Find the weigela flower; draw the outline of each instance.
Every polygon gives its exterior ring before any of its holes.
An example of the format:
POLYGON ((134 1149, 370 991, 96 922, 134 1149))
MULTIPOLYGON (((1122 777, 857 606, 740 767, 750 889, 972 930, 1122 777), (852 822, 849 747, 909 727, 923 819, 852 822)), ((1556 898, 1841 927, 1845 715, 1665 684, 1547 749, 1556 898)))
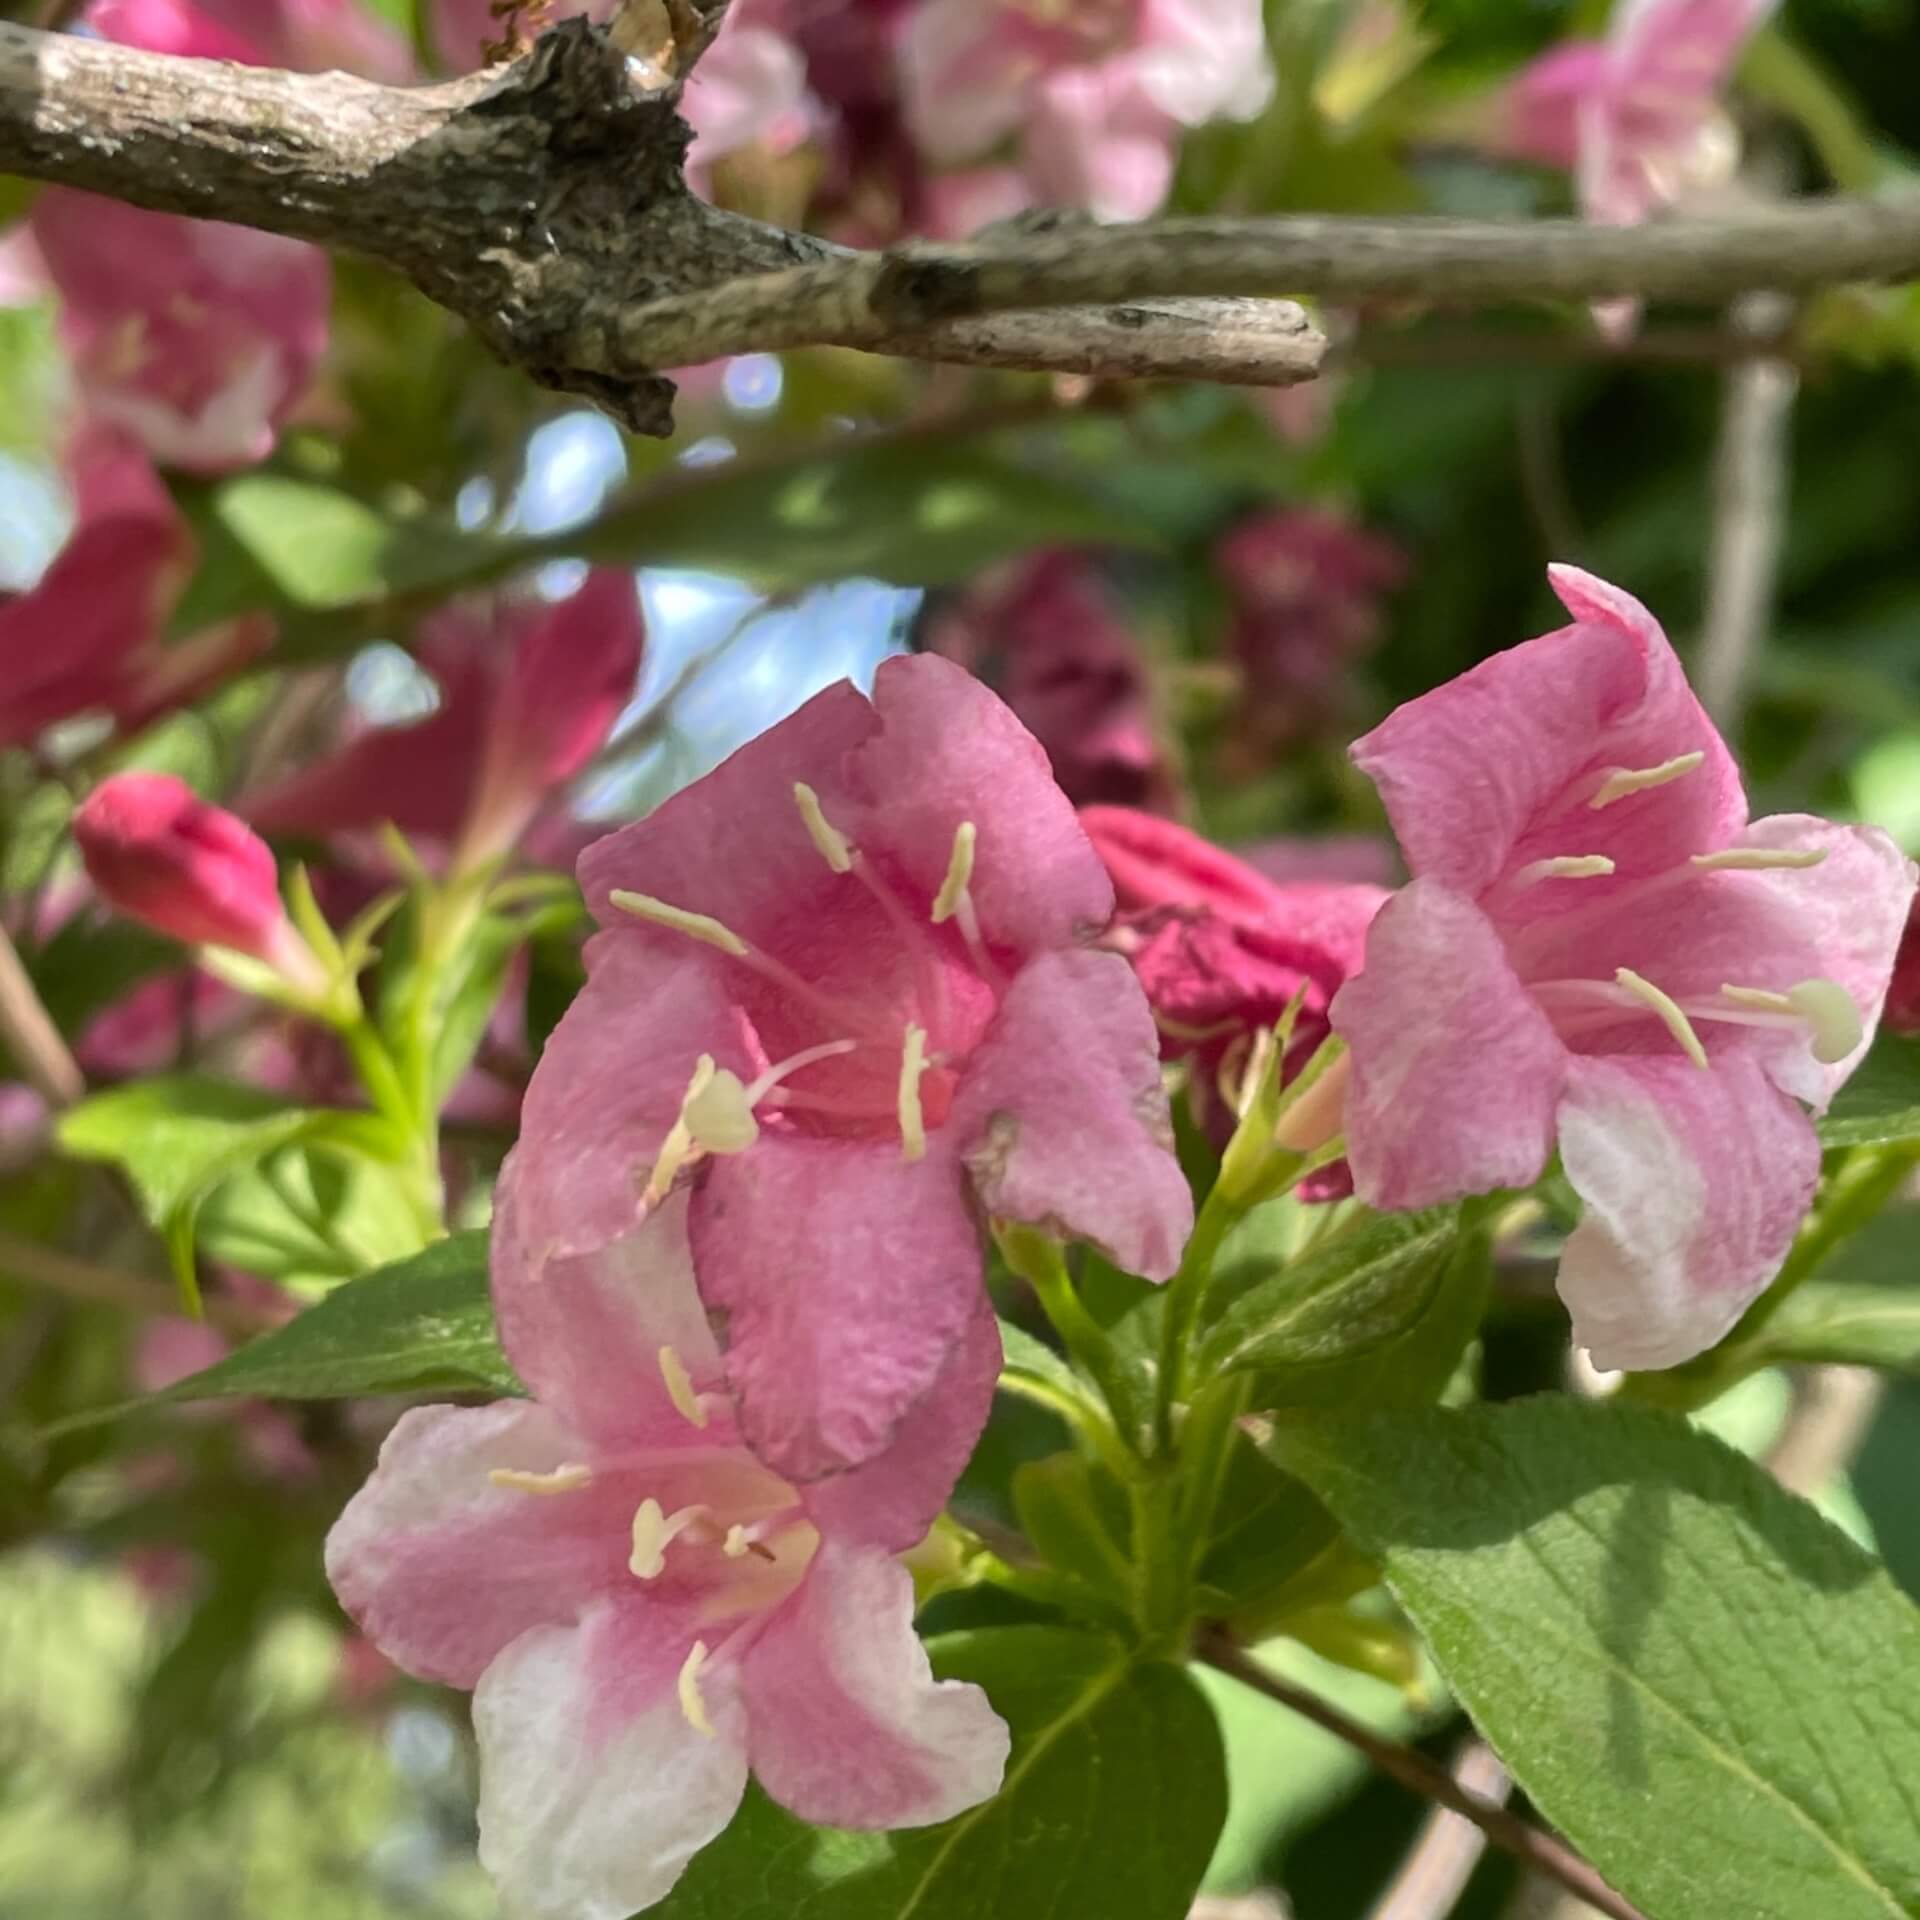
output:
POLYGON ((537 1268, 617 1239, 684 1178, 695 1182, 689 1224, 702 1299, 723 1322, 726 1371, 747 1440, 779 1472, 804 1482, 879 1454, 986 1312, 977 1211, 1094 1241, 1126 1269, 1159 1279, 1172 1272, 1191 1223, 1191 1197, 1172 1157, 1152 1018, 1122 959, 1086 944, 1108 921, 1113 893, 1035 741, 985 688, 945 660, 924 656, 882 663, 871 702, 842 681, 651 814, 587 849, 579 876, 602 931, 587 947, 588 982, 549 1041, 529 1086, 521 1144, 506 1179, 526 1260, 537 1268))
POLYGON ((511 847, 552 792, 579 773, 603 744, 635 690, 644 643, 644 622, 631 572, 612 568, 593 571, 577 591, 558 603, 511 597, 447 606, 422 623, 418 651, 438 683, 441 701, 432 713, 412 724, 367 729, 326 757, 243 799, 240 810, 264 831, 328 835, 392 823, 406 833, 444 842, 461 838, 468 858, 490 858, 511 847))
POLYGON ((1906 1034, 1920 1033, 1920 902, 1910 913, 1900 945, 1883 1015, 1890 1030, 1906 1034))
POLYGON ((924 0, 906 17, 898 49, 908 121, 924 154, 938 166, 974 161, 1013 138, 1037 200, 1085 208, 1106 219, 1137 219, 1151 213, 1166 195, 1180 131, 1216 117, 1249 118, 1263 107, 1273 85, 1258 0, 1071 0, 1064 6, 1029 0, 924 0))
POLYGON ((807 1822, 885 1829, 943 1821, 998 1790, 1008 1733, 979 1687, 934 1680, 912 1625, 913 1581, 896 1556, 922 1539, 971 1449, 999 1360, 991 1321, 977 1322, 951 1355, 946 1379, 901 1426, 892 1446, 860 1471, 810 1488, 786 1482, 747 1451, 690 1268, 684 1196, 674 1196, 637 1231, 583 1256, 528 1263, 510 1181, 495 1236, 494 1293, 503 1342, 534 1400, 406 1412, 327 1541, 326 1568, 343 1603, 374 1644, 414 1675, 473 1690, 481 1769, 479 1853, 509 1912, 539 1920, 617 1920, 664 1897, 694 1853, 727 1826, 752 1770, 765 1792, 807 1822))
POLYGON ((1549 572, 1574 624, 1501 654, 1398 710, 1354 747, 1355 762, 1377 783, 1413 876, 1370 927, 1363 971, 1335 997, 1331 1022, 1352 1049, 1346 1137, 1357 1193, 1376 1207, 1411 1208, 1537 1180, 1557 1148, 1586 1214, 1563 1254, 1559 1284, 1580 1342, 1603 1368, 1670 1367, 1713 1345, 1773 1275, 1814 1193, 1820 1149, 1805 1108, 1822 1109, 1862 1056, 1879 1016, 1914 888, 1914 868, 1883 832, 1793 814, 1750 821, 1738 772, 1654 618, 1628 594, 1571 567, 1549 572))
POLYGON ((165 622, 193 570, 197 551, 190 530, 144 455, 122 436, 93 430, 75 444, 68 463, 75 502, 74 530, 35 585, 0 604, 0 745, 27 743, 62 719, 102 712, 128 730, 197 695, 231 668, 260 650, 271 637, 271 623, 257 616, 229 622, 174 642, 165 637, 165 622))
POLYGON ((290 980, 321 987, 317 961, 290 924, 280 895, 275 860, 267 845, 238 817, 200 798, 177 776, 130 771, 112 776, 93 790, 73 815, 72 831, 89 876, 102 899, 114 909, 184 943, 225 948, 262 961, 290 980))
POLYGON ((990 681, 1045 750, 1059 786, 1075 803, 1169 804, 1173 797, 1172 776, 1156 728, 1145 658, 1094 561, 1072 550, 1048 550, 993 573, 942 609, 928 627, 928 646, 990 681))
POLYGON ((338 69, 392 84, 405 84, 414 78, 414 64, 404 39, 374 13, 364 0, 94 0, 81 14, 85 25, 105 38, 153 51, 189 57, 225 59, 308 72, 338 69))

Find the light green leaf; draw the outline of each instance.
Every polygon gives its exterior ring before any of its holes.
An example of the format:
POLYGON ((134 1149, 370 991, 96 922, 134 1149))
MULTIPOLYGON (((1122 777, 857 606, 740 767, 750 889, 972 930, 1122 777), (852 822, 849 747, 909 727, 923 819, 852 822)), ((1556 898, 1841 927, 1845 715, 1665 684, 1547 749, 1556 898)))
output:
POLYGON ((1898 1035, 1883 1031, 1817 1126, 1822 1142, 1829 1147, 1865 1145, 1920 1138, 1920 1037, 1898 1035))
POLYGON ((1051 1397, 1085 1401, 1091 1400, 1089 1388, 1064 1357, 1026 1330, 1003 1318, 998 1323, 1003 1349, 1003 1377, 1009 1374, 1021 1376, 1043 1388, 1051 1397))
POLYGON ((1386 1414, 1278 1433, 1275 1447, 1385 1568, 1390 1586, 1427 1638, 1443 1673, 1531 1799, 1624 1895, 1659 1920, 1910 1920, 1920 1909, 1920 1722, 1910 1680, 1920 1669, 1920 1614, 1870 1557, 1742 1456, 1667 1413, 1555 1397, 1462 1411, 1386 1414))
MULTIPOLYGON (((1875 1366, 1910 1373, 1920 1373, 1920 1288, 1900 1288, 1858 1283, 1813 1281, 1792 1292, 1740 1348, 1743 1360, 1750 1354, 1755 1365, 1789 1362, 1875 1366)), ((1908 1256, 1919 1267, 1920 1258, 1908 1256)))
POLYGON ((1226 1814, 1220 1735, 1211 1710, 1187 1676, 1169 1665, 1136 1666, 1110 1642, 1057 1627, 1014 1627, 951 1635, 929 1645, 938 1674, 983 1685, 1013 1732, 1013 1750, 998 1797, 938 1827, 887 1834, 812 1830, 774 1806, 755 1788, 728 1832, 696 1858, 676 1890, 653 1911, 662 1920, 977 1920, 981 1917, 1099 1916, 1099 1920, 1184 1920, 1226 1814))
POLYGON ((65 1424, 75 1427, 134 1410, 190 1401, 239 1397, 322 1399, 423 1392, 481 1392, 499 1395, 523 1392, 499 1345, 488 1290, 487 1235, 471 1231, 437 1242, 416 1255, 345 1284, 283 1326, 264 1333, 219 1362, 151 1396, 65 1424))
MULTIPOLYGON (((1227 1296, 1199 1343, 1199 1372, 1253 1370, 1262 1375, 1254 1404, 1269 1407, 1419 1404, 1438 1397, 1477 1326, 1485 1298, 1485 1259, 1477 1235, 1462 1240, 1456 1208, 1413 1214, 1358 1215, 1352 1224, 1293 1260, 1263 1253, 1257 1236, 1228 1244, 1215 1294, 1227 1296)), ((1257 1229, 1268 1207, 1251 1215, 1247 1226, 1257 1229)), ((1269 1204, 1278 1213, 1294 1206, 1284 1200, 1269 1204)))

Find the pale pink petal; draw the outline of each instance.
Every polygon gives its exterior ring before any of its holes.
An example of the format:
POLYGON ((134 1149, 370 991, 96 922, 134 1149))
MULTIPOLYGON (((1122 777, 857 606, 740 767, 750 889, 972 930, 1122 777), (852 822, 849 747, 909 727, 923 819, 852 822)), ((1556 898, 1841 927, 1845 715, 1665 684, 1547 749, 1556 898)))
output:
MULTIPOLYGON (((188 0, 94 0, 81 11, 81 22, 104 39, 162 54, 191 58, 228 60, 248 64, 268 64, 263 46, 247 28, 218 18, 222 8, 196 6, 188 0)), ((257 8, 261 0, 249 0, 257 8)))
POLYGON ((952 1349, 937 1380, 901 1420, 890 1447, 865 1465, 816 1483, 804 1494, 808 1515, 824 1534, 850 1544, 901 1552, 918 1543, 948 1499, 983 1430, 1002 1363, 1001 1339, 990 1301, 982 1289, 971 1321, 952 1349))
POLYGON ((1101 863, 1051 773, 1044 751, 1001 700, 966 671, 935 655, 887 659, 877 670, 873 697, 878 726, 869 740, 848 757, 847 781, 857 807, 849 828, 855 840, 882 848, 910 886, 931 902, 946 876, 957 825, 971 819, 979 830, 970 888, 982 927, 992 944, 1026 954, 1099 929, 1112 911, 1112 890, 1101 863))
POLYGON ((631 1230, 638 1222, 642 1190, 702 1053, 749 1080, 754 1073, 705 947, 668 935, 655 945, 637 925, 603 934, 587 944, 588 981, 549 1038, 523 1103, 520 1140, 501 1179, 511 1192, 523 1255, 535 1269, 562 1255, 599 1247, 631 1230))
POLYGON ((852 1828, 914 1827, 943 1821, 990 1798, 1000 1788, 1010 1743, 1007 1729, 982 1689, 969 1683, 934 1681, 924 1648, 913 1630, 913 1580, 898 1562, 881 1552, 823 1540, 802 1586, 760 1634, 742 1661, 740 1683, 747 1709, 752 1770, 770 1796, 806 1822, 852 1828))
POLYGON ((712 1162, 690 1216, 695 1268, 708 1311, 724 1320, 722 1346, 742 1432, 758 1457, 791 1481, 805 1482, 870 1461, 890 1444, 904 1416, 933 1386, 978 1309, 984 1273, 978 1230, 968 1208, 951 1127, 931 1134, 926 1158, 909 1163, 896 1140, 872 1142, 767 1134, 744 1156, 712 1162))
POLYGON ((805 62, 798 48, 782 34, 763 27, 743 25, 730 19, 699 63, 683 94, 681 111, 696 135, 686 158, 689 170, 703 170, 725 155, 759 144, 775 154, 791 151, 808 137, 812 115, 805 62))
POLYGON ((1417 879, 1389 901, 1371 925, 1363 972, 1343 986, 1331 1005, 1331 1022, 1352 1052, 1345 1134, 1356 1192, 1372 1206, 1404 1210, 1536 1180, 1552 1153, 1555 1112, 1566 1071, 1564 1047, 1509 965, 1493 926, 1471 902, 1430 879, 1417 879))
POLYGON ((1688 93, 1710 98, 1724 82, 1747 38, 1776 10, 1780 0, 1621 0, 1608 34, 1624 90, 1657 92, 1680 98, 1688 93))
POLYGON ((1173 1155, 1171 1128, 1159 1067, 1159 1041, 1148 1005, 1124 960, 1106 952, 1065 950, 1043 955, 1017 974, 964 1078, 950 1129, 966 1142, 967 1167, 988 1214, 1091 1241, 1126 1271, 1165 1280, 1176 1267, 1192 1224, 1192 1195, 1173 1155))
POLYGON ((1611 56, 1604 42, 1571 39, 1553 47, 1522 69, 1505 93, 1504 150, 1523 159, 1573 172, 1579 160, 1579 114, 1584 102, 1602 96, 1611 73, 1611 56))
POLYGON ((1267 44, 1265 12, 1260 0, 1142 0, 1138 47, 1121 58, 1129 63, 1140 87, 1157 106, 1185 126, 1196 126, 1216 117, 1245 120, 1259 114, 1273 94, 1274 77, 1267 44))
POLYGON ((937 166, 965 162, 987 152, 1022 125, 1028 94, 1023 82, 1034 65, 1009 12, 977 0, 924 0, 906 13, 897 53, 907 121, 917 148, 937 166))
POLYGON ((1041 203, 1082 208, 1105 220, 1140 220, 1157 210, 1172 181, 1179 125, 1152 97, 1126 62, 1116 61, 1092 68, 1072 68, 1052 74, 1036 89, 1026 127, 1024 150, 1026 170, 1041 203))
POLYGON ((1813 1196, 1821 1162, 1818 1142, 1805 1113, 1768 1083, 1759 1064, 1744 1055, 1717 1062, 1709 1072, 1675 1056, 1629 1060, 1575 1059, 1560 1110, 1560 1144, 1567 1176, 1585 1202, 1585 1217, 1563 1251, 1558 1286, 1573 1317, 1573 1334, 1599 1367, 1641 1370, 1676 1366, 1714 1345, 1776 1273, 1813 1196))
POLYGON ((1280 907, 1280 889, 1255 867, 1177 823, 1133 808, 1090 804, 1079 809, 1079 821, 1110 873, 1119 910, 1134 911, 1166 905, 1200 905, 1237 924, 1265 924, 1280 907))
MULTIPOLYGON (((1681 863, 1693 852, 1722 846, 1745 822, 1745 801, 1734 761, 1690 689, 1678 661, 1653 617, 1632 597, 1577 569, 1555 566, 1548 577, 1578 624, 1508 649, 1396 711, 1352 748, 1354 761, 1377 784, 1412 872, 1472 895, 1538 858, 1596 853, 1616 859, 1620 883, 1681 863), (1594 810, 1589 803, 1609 770, 1651 768, 1698 750, 1706 759, 1691 773, 1594 810)), ((1544 897, 1563 880, 1530 891, 1536 912, 1551 904, 1544 897)))
MULTIPOLYGON (((671 1195, 641 1226, 606 1245, 572 1257, 535 1262, 527 1253, 519 1216, 528 1196, 518 1177, 501 1181, 494 1220, 492 1293, 504 1349, 522 1381, 559 1418, 604 1450, 683 1444, 693 1433, 663 1373, 661 1350, 670 1346, 696 1392, 721 1386, 721 1359, 696 1291, 687 1237, 685 1194, 671 1195)), ((706 1441, 716 1444, 728 1436, 710 1411, 706 1441)))
POLYGON ((739 1804, 747 1779, 746 1730, 726 1667, 704 1673, 699 1692, 714 1733, 704 1735, 688 1722, 675 1684, 696 1630, 639 1599, 598 1607, 576 1626, 539 1628, 522 1636, 489 1666, 474 1695, 473 1716, 480 1752, 479 1856, 514 1920, 623 1920, 666 1896, 694 1854, 726 1828, 739 1804))
POLYGON ((585 1461, 587 1444, 544 1408, 529 1402, 502 1402, 482 1408, 421 1407, 404 1413, 383 1445, 377 1468, 329 1532, 324 1553, 328 1577, 346 1610, 386 1654, 419 1677, 469 1689, 503 1647, 533 1626, 572 1620, 595 1596, 633 1584, 627 1565, 633 1511, 646 1490, 623 1476, 603 1476, 571 1492, 540 1494, 494 1484, 488 1476, 494 1468, 540 1474, 585 1461))

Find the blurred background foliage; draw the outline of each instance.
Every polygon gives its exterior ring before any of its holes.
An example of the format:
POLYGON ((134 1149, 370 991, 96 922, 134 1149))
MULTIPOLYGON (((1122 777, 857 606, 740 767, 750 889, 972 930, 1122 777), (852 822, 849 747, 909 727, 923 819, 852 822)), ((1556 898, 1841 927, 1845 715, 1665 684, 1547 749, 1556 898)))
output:
MULTIPOLYGON (((173 630, 265 609, 280 636, 254 672, 127 740, 80 721, 33 749, 0 753, 0 880, 17 930, 75 875, 63 828, 72 800, 109 765, 167 767, 213 797, 244 787, 293 696, 391 721, 430 710, 437 695, 409 656, 417 619, 444 597, 533 569, 558 593, 588 560, 640 568, 649 639, 635 701, 573 798, 588 823, 639 813, 828 682, 908 645, 992 645, 994 570, 1043 548, 1085 553, 1132 648, 1151 753, 1127 763, 1156 799, 1224 841, 1378 832, 1376 802, 1343 760, 1351 733, 1488 653, 1557 623, 1542 567, 1568 559, 1630 587, 1689 649, 1706 599, 1713 456, 1726 378, 1701 317, 1648 314, 1638 346, 1607 355, 1574 314, 1384 311, 1334 317, 1351 351, 1310 400, 963 374, 827 352, 745 358, 688 392, 671 442, 636 442, 497 367, 454 321, 370 268, 340 262, 326 372, 270 462, 229 479, 174 482, 201 551, 173 630), (1221 541, 1257 514, 1329 509, 1398 556, 1285 737, 1265 732, 1233 638, 1238 609, 1221 541)), ((157 1247, 101 1172, 39 1150, 11 1151, 0 1173, 0 1920, 124 1916, 459 1916, 492 1910, 472 1861, 471 1762, 462 1702, 401 1679, 346 1630, 323 1583, 317 1543, 362 1471, 384 1410, 357 1406, 150 1414, 63 1430, 60 1422, 157 1383, 154 1320, 8 1278, 7 1243, 47 1241, 164 1284, 157 1247)), ((1791 335, 1799 372, 1777 619, 1750 676, 1739 733, 1758 811, 1797 807, 1875 819, 1920 851, 1920 294, 1845 291, 1810 302, 1791 335)), ((1485 90, 1547 44, 1602 24, 1605 8, 1540 0, 1430 0, 1418 7, 1270 0, 1277 94, 1257 121, 1206 128, 1186 141, 1172 202, 1178 210, 1563 212, 1565 181, 1483 157, 1462 133, 1485 90)), ((1737 106, 1750 147, 1794 187, 1874 191, 1909 176, 1920 150, 1920 22, 1913 0, 1792 0, 1748 53, 1737 106)), ((1235 1803, 1214 1876, 1225 1890, 1275 1881, 1312 1920, 1364 1913, 1419 1811, 1322 1735, 1223 1687, 1235 1803)), ((70 519, 54 448, 66 376, 47 304, 0 308, 0 585, 19 591, 43 569, 70 519)), ((166 943, 83 914, 27 953, 44 998, 72 1037, 144 980, 180 977, 166 943)), ((1838 1501, 1920 1595, 1920 1522, 1910 1495, 1920 1391, 1891 1395, 1838 1501)), ((1452 1743, 1444 1706, 1296 1654, 1379 1726, 1452 1743)), ((573 933, 539 940, 513 991, 534 1047, 580 978, 573 933)), ((1486 1375, 1504 1393, 1549 1379, 1560 1347, 1518 1306, 1490 1333, 1486 1375)), ((1912 1285, 1913 1214, 1901 1209, 1849 1250, 1837 1278, 1912 1285)), ((1004 1512, 1010 1471, 1052 1441, 997 1423, 963 1494, 1004 1512)), ((306 1198, 350 1269, 378 1246, 379 1223, 341 1193, 306 1198)), ((1765 1378, 1722 1414, 1754 1451, 1779 1427, 1786 1388, 1765 1378)), ((511 1131, 497 1114, 452 1131, 474 1166, 475 1208, 511 1131)), ((1498 1912, 1509 1874, 1490 1863, 1467 1911, 1498 1912)), ((416 39, 411 0, 373 2, 416 39)), ((0 215, 16 218, 32 190, 7 181, 0 215)), ((203 1048, 189 1017, 171 1065, 203 1048)))

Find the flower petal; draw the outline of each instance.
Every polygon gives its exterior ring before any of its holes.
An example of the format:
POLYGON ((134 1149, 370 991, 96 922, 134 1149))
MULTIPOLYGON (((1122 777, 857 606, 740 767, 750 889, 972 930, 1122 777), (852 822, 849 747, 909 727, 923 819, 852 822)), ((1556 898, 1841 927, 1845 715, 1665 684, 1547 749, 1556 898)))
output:
POLYGON ((1372 1206, 1414 1208, 1506 1186, 1525 1186, 1538 1176, 1552 1152, 1553 1118, 1565 1069, 1565 1052, 1547 1020, 1513 973, 1492 923, 1470 902, 1432 879, 1422 878, 1392 898, 1371 925, 1363 971, 1342 988, 1331 1005, 1331 1024, 1348 1042, 1353 1065, 1345 1127, 1356 1192, 1372 1206))
POLYGON ((1192 1226, 1192 1197, 1172 1152, 1171 1126, 1158 1063, 1158 1038, 1144 994, 1118 954, 1073 949, 1043 954, 1014 977, 991 1029, 969 1062, 948 1129, 966 1143, 966 1162, 983 1205, 992 1216, 1051 1228, 1092 1242, 1128 1271, 1163 1280, 1173 1272, 1192 1226))
POLYGON ((971 819, 979 836, 969 889, 990 942, 1026 955, 1099 929, 1112 912, 1113 893, 1104 868, 1052 774, 1044 750, 1001 700, 964 670, 936 655, 887 659, 877 670, 873 699, 879 728, 847 761, 847 778, 858 808, 850 828, 856 841, 882 849, 907 886, 933 901, 947 872, 957 825, 971 819))
POLYGON ((1803 1111, 1768 1082, 1758 1061, 1737 1054, 1705 1072, 1678 1058, 1575 1059, 1560 1110, 1560 1144, 1567 1176, 1586 1204, 1585 1218, 1565 1247, 1557 1286, 1573 1317, 1573 1335, 1600 1367, 1642 1370, 1675 1366, 1712 1347, 1773 1277, 1813 1196, 1821 1162, 1817 1138, 1803 1111))
POLYGON ((586 1459, 586 1444, 545 1409, 529 1402, 503 1402, 477 1409, 417 1408, 402 1415, 382 1447, 377 1468, 331 1528, 325 1547, 326 1572, 343 1605, 383 1652, 419 1677, 470 1688, 502 1648, 532 1627, 570 1619, 597 1594, 631 1584, 626 1565, 636 1493, 622 1481, 603 1478, 569 1493, 536 1494, 495 1485, 488 1476, 496 1468, 541 1475, 586 1459))
POLYGON ((850 1544, 901 1552, 920 1542, 949 1498, 985 1426, 1002 1362, 1001 1338, 989 1298, 982 1289, 971 1321, 956 1343, 935 1383, 903 1416, 890 1447, 863 1466, 815 1483, 804 1495, 807 1512, 822 1533, 850 1544))
POLYGON ((536 1629, 517 1640, 488 1668, 474 1696, 473 1713, 481 1760, 479 1855, 513 1920, 619 1920, 662 1899, 695 1853, 724 1830, 738 1806, 748 1777, 744 1726, 728 1668, 709 1669, 700 1692, 713 1734, 696 1731, 681 1706, 676 1681, 693 1639, 691 1626, 632 1600, 601 1605, 577 1626, 536 1629))
POLYGON ((724 1437, 711 1423, 725 1415, 710 1408, 706 1430, 692 1428, 662 1370, 661 1349, 671 1346, 694 1393, 720 1387, 722 1362, 695 1285, 687 1238, 685 1194, 673 1195, 638 1228, 599 1248, 536 1266, 528 1261, 517 1225, 524 1186, 503 1182, 494 1217, 492 1291, 503 1346, 516 1371, 538 1399, 602 1449, 684 1445, 698 1431, 710 1445, 724 1437))
MULTIPOLYGON (((1633 597, 1577 569, 1556 565, 1548 576, 1577 624, 1507 650, 1399 709, 1353 746, 1352 758, 1377 785, 1413 874, 1477 895, 1520 866, 1555 856, 1602 854, 1615 860, 1620 884, 1724 845, 1745 822, 1745 801, 1732 757, 1692 693, 1659 624, 1633 597), (1706 757, 1692 772, 1595 809, 1589 803, 1610 769, 1648 770, 1695 751, 1706 757)), ((1546 886, 1607 886, 1613 882, 1562 882, 1546 886)))
POLYGON ((587 944, 588 981, 547 1041, 523 1103, 520 1139, 503 1172, 501 1185, 510 1195, 523 1258, 536 1270, 554 1257, 602 1246, 632 1229, 638 1221, 641 1193, 702 1052, 748 1079, 754 1071, 719 979, 718 955, 688 940, 666 935, 658 945, 639 926, 602 933, 587 944))
POLYGON ((907 1162, 898 1143, 765 1134, 747 1154, 712 1163, 690 1211, 695 1270, 707 1309, 724 1320, 724 1364, 746 1442, 774 1471, 802 1484, 870 1461, 890 1444, 903 1417, 939 1379, 955 1344, 973 1321, 982 1292, 983 1260, 949 1127, 933 1134, 925 1159, 907 1162))
POLYGON ((743 1659, 739 1683, 748 1710, 752 1769, 770 1797, 809 1823, 866 1829, 933 1825, 991 1797, 1000 1787, 1010 1744, 1008 1730, 981 1689, 971 1684, 933 1681, 927 1656, 913 1628, 913 1581, 901 1564, 882 1552, 823 1541, 799 1590, 754 1643, 743 1659))

